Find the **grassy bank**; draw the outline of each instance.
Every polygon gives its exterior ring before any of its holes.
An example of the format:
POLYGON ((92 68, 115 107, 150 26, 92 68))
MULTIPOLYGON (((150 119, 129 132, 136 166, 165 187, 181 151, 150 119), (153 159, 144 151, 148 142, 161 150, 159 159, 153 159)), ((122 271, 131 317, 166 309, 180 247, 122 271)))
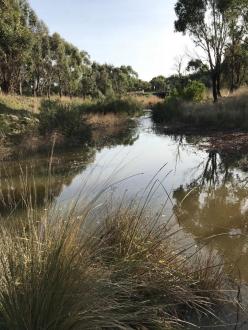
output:
POLYGON ((50 150, 55 140, 57 148, 65 148, 85 144, 89 145, 96 142, 95 137, 100 137, 111 136, 129 125, 131 119, 141 114, 144 108, 155 102, 154 97, 127 97, 97 101, 97 100, 73 98, 52 98, 50 99, 0 95, 0 125, 1 139, 0 158, 5 159, 11 157, 16 157, 16 152, 23 155, 31 153, 50 150))
POLYGON ((126 112, 130 111, 130 105, 132 105, 145 108, 150 107, 155 104, 161 102, 161 99, 153 95, 133 95, 118 97, 108 100, 100 100, 88 98, 82 98, 72 97, 74 98, 64 97, 60 98, 56 96, 54 96, 49 99, 41 97, 30 97, 14 95, 7 95, 0 93, 0 113, 12 113, 16 111, 23 111, 34 114, 40 112, 46 105, 47 107, 50 101, 50 105, 60 106, 64 106, 74 108, 81 108, 81 110, 90 110, 90 106, 97 105, 93 109, 100 112, 106 110, 109 112, 118 112, 116 111, 126 112), (127 103, 120 103, 120 108, 115 108, 111 102, 112 101, 121 100, 127 103), (107 103, 109 106, 105 107, 107 103), (123 110, 123 104, 125 107, 123 110))
MULTIPOLYGON (((223 290, 224 280, 222 268, 216 265, 211 258, 205 262, 195 259, 185 257, 184 251, 176 250, 171 243, 172 234, 164 224, 159 224, 158 220, 145 215, 143 208, 116 208, 103 217, 91 216, 97 204, 97 198, 84 207, 80 214, 75 214, 73 205, 67 216, 61 215, 48 205, 43 213, 28 207, 26 215, 17 222, 9 218, 7 222, 0 222, 0 266, 1 270, 0 287, 0 323, 2 329, 65 329, 172 329, 192 327, 194 323, 207 316, 215 321, 214 312, 218 306, 222 308, 225 295, 223 290)), ((27 200, 28 206, 31 200, 27 200)))
POLYGON ((185 102, 178 98, 169 98, 164 103, 155 105, 153 112, 153 118, 155 122, 167 124, 183 130, 203 130, 207 131, 212 130, 248 130, 248 93, 244 93, 239 95, 231 96, 220 99, 217 104, 207 101, 201 103, 185 102))

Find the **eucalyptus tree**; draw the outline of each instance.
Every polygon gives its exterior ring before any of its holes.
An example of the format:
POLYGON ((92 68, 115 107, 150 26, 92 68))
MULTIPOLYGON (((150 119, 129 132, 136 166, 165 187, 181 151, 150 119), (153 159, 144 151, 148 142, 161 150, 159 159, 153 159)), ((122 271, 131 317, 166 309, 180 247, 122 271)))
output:
POLYGON ((71 97, 77 94, 79 90, 80 86, 80 83, 82 79, 82 76, 84 72, 84 66, 88 65, 89 63, 89 57, 87 53, 85 52, 80 52, 78 48, 69 43, 65 42, 65 65, 64 69, 66 78, 64 82, 64 88, 66 93, 71 97))
POLYGON ((0 79, 1 89, 4 93, 8 93, 14 90, 16 82, 19 81, 20 75, 28 55, 30 47, 32 43, 32 33, 30 27, 32 24, 31 18, 32 11, 26 1, 6 0, 2 0, 0 8, 0 79))
POLYGON ((31 82, 32 80, 31 86, 33 90, 33 94, 36 96, 39 96, 43 94, 45 89, 47 92, 47 94, 50 94, 51 76, 52 64, 50 48, 50 43, 49 36, 47 27, 42 21, 37 22, 37 26, 36 30, 33 35, 33 43, 30 54, 31 74, 31 82))
POLYGON ((164 76, 160 75, 161 76, 154 77, 151 81, 150 83, 153 91, 158 92, 166 92, 168 87, 168 83, 166 78, 164 76))
POLYGON ((193 59, 189 61, 187 66, 186 71, 190 73, 204 73, 208 71, 209 69, 207 65, 203 63, 200 59, 193 59))
POLYGON ((51 59, 52 63, 53 81, 54 86, 58 87, 58 89, 60 97, 62 97, 64 89, 64 83, 65 79, 67 79, 66 73, 66 69, 65 69, 67 64, 66 55, 66 51, 65 42, 58 33, 54 33, 50 38, 51 59))
POLYGON ((237 40, 234 45, 232 42, 226 49, 225 53, 225 57, 222 69, 223 71, 223 76, 225 77, 225 81, 231 93, 243 85, 248 83, 248 43, 244 42, 241 42, 237 40))
POLYGON ((230 73, 229 76, 230 80, 229 85, 231 94, 235 89, 239 87, 241 80, 241 68, 246 71, 244 64, 246 64, 247 50, 248 42, 247 44, 248 21, 248 0, 220 0, 220 7, 227 12, 230 39, 226 49, 225 56, 225 61, 229 68, 230 73))
POLYGON ((247 20, 247 0, 178 0, 175 6, 175 10, 177 17, 175 24, 176 32, 189 33, 198 48, 199 46, 206 56, 211 75, 214 101, 218 101, 218 96, 220 96, 221 70, 226 48, 231 39, 232 32, 233 34, 233 40, 242 37, 237 37, 237 31, 244 33, 247 20), (239 26, 243 26, 244 27, 240 30, 239 26))
POLYGON ((30 6, 27 0, 0 0, 0 90, 6 93, 13 92, 25 93, 26 95, 42 96, 46 94, 50 97, 50 93, 59 93, 59 95, 80 96, 104 97, 119 94, 124 94, 141 86, 142 81, 138 79, 137 73, 129 66, 114 67, 113 65, 105 64, 101 65, 96 63, 91 64, 89 56, 85 51, 81 51, 76 47, 65 40, 57 33, 50 35, 47 27, 37 16, 30 6))

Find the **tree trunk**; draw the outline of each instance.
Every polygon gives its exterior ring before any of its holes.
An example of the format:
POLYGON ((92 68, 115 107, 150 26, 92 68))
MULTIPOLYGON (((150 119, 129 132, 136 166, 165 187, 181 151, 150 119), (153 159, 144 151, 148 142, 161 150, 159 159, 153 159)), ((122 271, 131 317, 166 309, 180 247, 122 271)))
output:
POLYGON ((230 89, 230 93, 233 94, 235 88, 234 79, 234 75, 235 67, 234 69, 235 53, 235 40, 234 35, 232 32, 232 36, 231 53, 231 76, 230 89))
POLYGON ((4 94, 9 94, 10 90, 10 82, 6 80, 4 80, 1 85, 1 90, 2 90, 4 94))
POLYGON ((22 81, 20 81, 19 84, 19 93, 21 97, 23 93, 22 92, 22 81))
POLYGON ((232 65, 231 72, 231 79, 230 86, 229 90, 232 95, 234 92, 235 87, 234 84, 234 70, 232 65))
POLYGON ((36 96, 40 96, 40 76, 41 75, 37 74, 36 79, 36 83, 35 92, 36 96))
POLYGON ((219 59, 218 60, 216 64, 216 82, 217 96, 220 97, 221 97, 221 63, 219 59))
POLYGON ((49 82, 48 90, 47 94, 50 101, 51 89, 51 85, 49 82))
POLYGON ((234 64, 234 55, 232 50, 231 61, 231 76, 230 89, 230 93, 233 94, 235 88, 235 84, 234 79, 235 81, 234 72, 235 71, 234 64))
POLYGON ((216 73, 213 73, 212 76, 212 89, 214 102, 217 102, 218 101, 218 97, 217 84, 217 80, 216 73))
POLYGON ((222 97, 221 92, 221 80, 220 73, 218 73, 217 78, 217 83, 216 81, 217 87, 217 93, 218 97, 222 97))

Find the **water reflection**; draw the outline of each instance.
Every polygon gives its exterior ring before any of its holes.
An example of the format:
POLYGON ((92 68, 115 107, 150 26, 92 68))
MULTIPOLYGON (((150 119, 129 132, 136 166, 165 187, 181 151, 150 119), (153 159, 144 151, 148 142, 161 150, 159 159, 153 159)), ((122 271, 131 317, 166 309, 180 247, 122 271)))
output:
POLYGON ((248 281, 248 274, 247 270, 248 260, 248 204, 247 190, 240 187, 233 183, 229 183, 210 190, 209 187, 194 187, 180 187, 174 191, 173 196, 176 202, 176 206, 180 216, 180 225, 183 226, 184 230, 192 235, 197 242, 208 243, 208 247, 217 251, 220 256, 224 257, 224 262, 230 265, 235 264, 239 268, 245 280, 248 281))
POLYGON ((0 215, 2 216, 9 213, 18 212, 18 210, 27 207, 27 201, 29 201, 32 206, 39 207, 43 205, 45 200, 49 198, 51 200, 60 194, 65 187, 70 185, 75 175, 85 169, 88 163, 93 162, 95 158, 96 150, 88 148, 80 151, 67 152, 67 154, 54 154, 51 158, 47 157, 36 157, 28 160, 24 160, 16 162, 2 162, 0 168, 0 215))
POLYGON ((15 161, 1 162, 0 167, 0 216, 5 216, 11 212, 19 213, 19 210, 27 207, 27 199, 35 207, 41 207, 47 199, 52 200, 59 196, 64 190, 72 184, 74 177, 80 173, 83 173, 90 164, 94 163, 97 152, 100 152, 102 148, 112 148, 119 145, 132 145, 138 138, 136 126, 134 122, 130 122, 130 127, 115 128, 103 136, 101 132, 94 132, 95 136, 88 142, 88 147, 78 148, 65 152, 56 152, 56 145, 55 152, 52 156, 38 155, 32 158, 15 161))
MULTIPOLYGON (((208 244, 208 249, 213 249, 222 258, 227 268, 230 263, 235 264, 241 271, 243 278, 248 281, 247 263, 248 259, 248 241, 247 237, 248 213, 247 175, 235 165, 244 155, 231 156, 218 153, 214 150, 209 151, 204 137, 194 136, 164 135, 162 130, 152 124, 148 114, 137 122, 137 126, 130 123, 130 127, 125 127, 120 130, 109 130, 108 134, 104 135, 99 131, 93 132, 93 137, 87 149, 77 150, 55 155, 53 159, 52 192, 51 196, 57 204, 62 205, 76 197, 79 191, 84 188, 89 199, 91 193, 95 194, 111 182, 120 182, 112 188, 108 197, 114 202, 124 198, 129 200, 143 194, 146 186, 154 177, 155 172, 158 184, 152 198, 149 202, 148 208, 161 213, 161 221, 166 221, 170 216, 172 211, 176 209, 180 217, 180 225, 184 232, 199 244, 208 244), (166 206, 161 209, 167 200, 166 206), (160 168, 164 170, 157 173, 160 168)), ((49 158, 36 157, 22 162, 6 162, 1 164, 1 181, 2 199, 6 202, 0 205, 0 212, 3 217, 5 211, 9 211, 10 201, 14 200, 14 204, 21 200, 26 188, 20 181, 20 168, 25 170, 21 173, 26 173, 26 168, 32 169, 33 175, 28 177, 25 183, 31 184, 35 182, 38 191, 37 196, 39 206, 43 204, 48 174, 49 158)))

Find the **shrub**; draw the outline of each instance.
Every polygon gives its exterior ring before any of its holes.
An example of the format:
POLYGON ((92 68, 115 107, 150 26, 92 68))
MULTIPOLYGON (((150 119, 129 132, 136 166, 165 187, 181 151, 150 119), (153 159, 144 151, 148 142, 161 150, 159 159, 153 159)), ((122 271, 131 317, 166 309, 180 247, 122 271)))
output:
POLYGON ((205 85, 202 83, 198 81, 192 81, 187 84, 183 91, 183 98, 188 101, 200 102, 204 99, 205 89, 205 85))
POLYGON ((81 113, 78 108, 71 105, 66 105, 52 102, 52 104, 49 103, 49 101, 45 101, 45 105, 43 105, 39 115, 39 122, 40 120, 39 129, 41 134, 48 133, 54 131, 58 131, 67 137, 78 137, 82 135, 89 134, 87 126, 83 123, 81 113))
POLYGON ((174 121, 172 120, 177 120, 182 117, 182 100, 178 97, 170 96, 172 97, 167 98, 163 103, 159 103, 157 104, 153 107, 152 116, 153 120, 158 123, 169 122, 174 121))

